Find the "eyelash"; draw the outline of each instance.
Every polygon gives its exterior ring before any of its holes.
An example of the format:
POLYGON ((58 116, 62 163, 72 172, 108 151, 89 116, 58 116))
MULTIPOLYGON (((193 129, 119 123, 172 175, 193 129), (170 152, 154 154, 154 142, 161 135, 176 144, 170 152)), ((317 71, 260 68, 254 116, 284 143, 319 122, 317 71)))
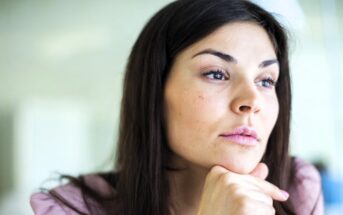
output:
MULTIPOLYGON (((212 80, 221 81, 225 81, 230 79, 230 77, 228 73, 227 72, 220 69, 216 69, 204 73, 203 75, 212 80), (221 75, 221 78, 215 76, 217 75, 221 75), (212 77, 211 78, 208 76, 212 75, 212 77)), ((268 88, 274 88, 276 85, 276 81, 270 77, 268 77, 263 79, 257 83, 260 83, 261 81, 262 85, 260 85, 260 86, 268 88), (263 86, 264 81, 265 82, 267 82, 269 86, 263 86)))
POLYGON ((260 82, 264 83, 262 82, 266 82, 270 85, 269 86, 265 86, 261 85, 262 87, 271 88, 275 87, 276 85, 276 81, 269 77, 267 78, 265 78, 260 82))
POLYGON ((219 81, 229 80, 230 77, 228 73, 227 72, 220 69, 214 69, 216 70, 212 70, 203 74, 205 76, 212 80, 217 80, 217 81, 221 80, 219 81), (221 78, 220 78, 216 75, 221 75, 221 78), (208 76, 212 75, 212 77, 211 78, 208 76))

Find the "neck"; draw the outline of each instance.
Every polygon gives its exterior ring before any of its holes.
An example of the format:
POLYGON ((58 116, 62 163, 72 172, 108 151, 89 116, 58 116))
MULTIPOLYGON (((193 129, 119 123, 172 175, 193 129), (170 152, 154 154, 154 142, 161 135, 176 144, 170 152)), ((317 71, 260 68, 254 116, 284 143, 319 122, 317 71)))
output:
POLYGON ((182 166, 180 170, 176 170, 168 171, 167 175, 168 177, 170 189, 170 202, 172 214, 179 214, 186 215, 195 214, 197 210, 200 200, 205 180, 208 170, 202 167, 192 165, 183 163, 183 165, 175 165, 178 166, 182 166))

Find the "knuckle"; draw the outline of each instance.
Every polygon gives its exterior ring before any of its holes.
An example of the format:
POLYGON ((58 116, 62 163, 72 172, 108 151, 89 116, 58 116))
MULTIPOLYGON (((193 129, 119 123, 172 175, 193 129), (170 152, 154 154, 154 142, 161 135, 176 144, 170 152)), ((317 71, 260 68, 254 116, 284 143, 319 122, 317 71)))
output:
POLYGON ((248 197, 240 195, 236 197, 236 202, 237 206, 241 208, 243 211, 248 209, 249 207, 249 201, 248 197))
POLYGON ((229 185, 231 181, 232 176, 228 171, 227 173, 221 174, 218 180, 219 180, 220 183, 224 185, 229 185))
POLYGON ((275 210, 274 207, 270 207, 269 212, 268 214, 273 215, 277 212, 275 210))
POLYGON ((210 171, 211 172, 216 173, 220 173, 225 172, 225 169, 222 167, 218 165, 216 165, 212 167, 210 171))
POLYGON ((208 176, 216 176, 222 174, 224 171, 223 167, 217 166, 213 166, 210 170, 208 176))
POLYGON ((262 186, 261 184, 261 188, 265 190, 266 190, 267 193, 274 196, 279 194, 280 190, 277 186, 273 184, 268 182, 264 182, 262 186))
MULTIPOLYGON (((270 197, 268 197, 268 201, 269 205, 273 205, 273 199, 270 197)), ((274 208, 273 207, 273 209, 274 209, 274 208)))
POLYGON ((221 167, 215 166, 213 167, 212 167, 207 175, 206 179, 207 178, 208 179, 212 179, 216 177, 220 174, 220 170, 218 169, 221 167))
POLYGON ((271 191, 275 193, 278 193, 279 192, 279 188, 273 184, 270 184, 271 188, 271 191))
POLYGON ((251 203, 250 205, 249 201, 245 200, 246 201, 242 202, 241 209, 241 214, 252 214, 252 213, 255 209, 255 208, 251 203))
POLYGON ((269 205, 265 205, 260 209, 263 209, 260 214, 267 215, 275 215, 276 211, 274 207, 269 205))
POLYGON ((230 193, 234 194, 238 194, 240 189, 241 189, 239 185, 234 183, 229 184, 227 185, 227 189, 230 193))

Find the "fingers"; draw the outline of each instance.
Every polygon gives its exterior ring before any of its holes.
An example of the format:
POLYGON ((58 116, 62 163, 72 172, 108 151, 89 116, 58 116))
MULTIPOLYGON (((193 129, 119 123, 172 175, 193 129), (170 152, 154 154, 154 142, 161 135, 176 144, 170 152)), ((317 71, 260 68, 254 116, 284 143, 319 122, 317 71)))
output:
POLYGON ((256 167, 249 175, 243 175, 232 172, 220 166, 215 166, 212 168, 208 177, 211 177, 211 181, 214 180, 216 181, 221 180, 225 181, 226 184, 237 184, 245 186, 255 190, 259 190, 269 196, 273 199, 279 201, 286 201, 289 196, 287 192, 280 189, 276 186, 269 182, 261 178, 266 178, 268 171, 268 167, 263 163, 259 163, 256 167))
POLYGON ((255 192, 257 193, 253 193, 247 197, 243 198, 242 197, 239 203, 238 201, 238 205, 240 205, 243 213, 241 214, 245 214, 264 215, 273 215, 275 214, 275 210, 273 206, 273 202, 271 198, 269 198, 261 193, 255 192))
POLYGON ((264 164, 260 164, 249 174, 244 175, 232 172, 221 166, 216 166, 212 167, 206 178, 199 206, 196 214, 209 214, 213 215, 236 214, 259 214, 264 215, 275 214, 275 210, 273 207, 273 199, 277 200, 280 199, 277 192, 281 192, 277 187, 266 181, 264 179, 268 174, 268 167, 264 164))
MULTIPOLYGON (((270 196, 275 200, 280 201, 285 201, 288 199, 289 195, 286 191, 282 190, 273 184, 269 182, 259 178, 255 177, 254 179, 250 177, 249 179, 249 177, 245 179, 247 180, 259 187, 262 191, 270 196)), ((252 177, 254 177, 253 175, 252 177)))
POLYGON ((266 194, 258 190, 251 189, 243 186, 235 186, 233 189, 232 186, 230 191, 232 195, 240 196, 244 201, 244 198, 256 201, 261 202, 267 205, 272 206, 273 206, 273 199, 269 196, 266 194))
POLYGON ((257 177, 264 180, 267 178, 269 171, 269 170, 266 164, 264 163, 258 163, 254 170, 249 174, 256 177, 257 177))
POLYGON ((257 201, 262 202, 267 205, 272 206, 273 206, 273 199, 269 196, 264 193, 256 191, 257 190, 249 190, 249 197, 257 201))
POLYGON ((263 179, 259 181, 262 182, 258 184, 262 187, 261 188, 267 191, 267 194, 269 194, 273 196, 275 200, 284 201, 288 199, 288 193, 280 189, 274 185, 270 183, 268 184, 263 181, 267 178, 269 171, 269 170, 266 164, 264 163, 258 163, 254 170, 249 174, 252 176, 254 176, 260 179, 263 179))

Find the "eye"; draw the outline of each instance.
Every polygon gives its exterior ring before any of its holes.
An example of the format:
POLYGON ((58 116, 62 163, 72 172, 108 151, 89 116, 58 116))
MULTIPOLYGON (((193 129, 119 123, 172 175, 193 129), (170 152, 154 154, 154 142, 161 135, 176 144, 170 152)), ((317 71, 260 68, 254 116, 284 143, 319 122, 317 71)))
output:
POLYGON ((275 87, 276 83, 277 82, 272 79, 272 78, 266 78, 264 79, 259 82, 258 81, 258 85, 266 88, 271 88, 275 87))
POLYGON ((215 70, 214 70, 204 73, 203 75, 209 78, 209 79, 216 80, 229 80, 229 74, 226 72, 219 69, 215 70))

